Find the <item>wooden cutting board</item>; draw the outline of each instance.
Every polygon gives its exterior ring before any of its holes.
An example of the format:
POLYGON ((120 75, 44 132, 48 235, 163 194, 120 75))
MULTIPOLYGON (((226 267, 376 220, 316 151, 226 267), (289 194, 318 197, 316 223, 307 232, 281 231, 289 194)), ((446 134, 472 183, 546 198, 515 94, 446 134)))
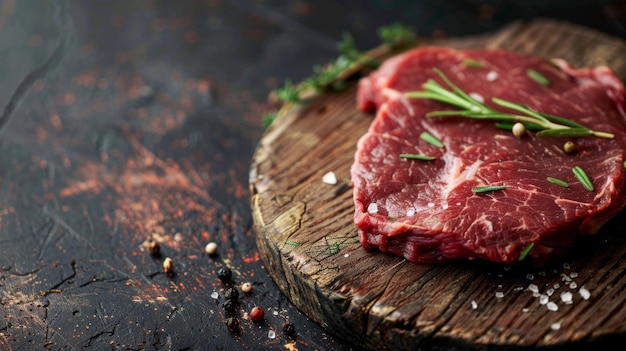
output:
MULTIPOLYGON (((279 118, 266 132, 255 153, 250 172, 251 199, 258 246, 267 269, 280 288, 302 312, 325 327, 332 334, 366 349, 395 350, 434 347, 441 349, 517 349, 544 347, 550 349, 599 346, 626 339, 626 213, 622 213, 610 222, 594 237, 584 241, 568 256, 540 269, 523 265, 511 267, 481 262, 456 262, 438 265, 413 264, 401 258, 364 250, 358 242, 356 228, 351 219, 354 211, 349 173, 358 138, 365 133, 374 115, 355 110, 355 83, 340 93, 327 93, 279 118), (334 186, 322 182, 323 175, 332 170, 339 180, 334 186)), ((626 77, 626 42, 571 24, 542 19, 527 23, 515 23, 492 35, 439 41, 433 44, 461 48, 503 48, 551 58, 564 58, 576 66, 609 65, 623 81, 626 77)))

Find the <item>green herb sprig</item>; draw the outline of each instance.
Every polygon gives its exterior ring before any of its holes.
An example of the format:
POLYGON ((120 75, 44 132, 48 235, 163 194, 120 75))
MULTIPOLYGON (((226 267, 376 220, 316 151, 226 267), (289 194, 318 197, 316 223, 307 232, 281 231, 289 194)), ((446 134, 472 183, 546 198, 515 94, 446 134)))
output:
POLYGON ((592 130, 576 122, 560 117, 536 111, 522 105, 494 97, 491 101, 496 105, 519 112, 519 114, 507 113, 495 110, 471 97, 448 79, 446 75, 437 68, 433 69, 451 89, 447 89, 431 78, 422 85, 423 91, 408 92, 404 95, 410 98, 419 98, 439 101, 457 107, 462 110, 433 111, 426 114, 427 117, 440 117, 453 116, 508 123, 523 123, 529 130, 541 128, 535 135, 542 137, 571 137, 592 136, 611 139, 615 136, 610 133, 592 130))
POLYGON ((378 34, 381 40, 382 44, 375 48, 366 52, 358 50, 354 39, 349 33, 345 33, 342 39, 338 44, 339 55, 336 59, 325 65, 318 65, 313 68, 314 74, 296 85, 291 80, 286 80, 283 86, 271 93, 270 98, 282 104, 280 110, 266 114, 262 122, 267 128, 279 115, 287 113, 294 105, 301 104, 317 96, 323 91, 344 89, 346 79, 359 72, 375 68, 380 64, 380 60, 395 52, 415 45, 417 41, 417 36, 410 27, 400 23, 395 23, 379 29, 378 34))

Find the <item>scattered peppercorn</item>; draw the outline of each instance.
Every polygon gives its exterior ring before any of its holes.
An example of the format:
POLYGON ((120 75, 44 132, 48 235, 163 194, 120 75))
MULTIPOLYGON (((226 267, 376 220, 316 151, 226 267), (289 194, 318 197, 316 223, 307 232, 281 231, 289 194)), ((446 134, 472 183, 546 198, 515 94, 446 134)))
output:
POLYGON ((231 332, 235 332, 238 331, 239 325, 239 320, 235 317, 228 317, 225 322, 228 328, 231 332))
POLYGON ((286 335, 290 336, 294 336, 296 332, 294 323, 290 322, 285 322, 283 325, 283 331, 285 334, 286 335))
POLYGON ((225 311, 231 313, 235 311, 237 306, 236 301, 235 301, 231 299, 226 299, 223 305, 223 307, 225 311))
POLYGON ((512 128, 512 132, 514 136, 519 137, 523 136, 526 130, 525 126, 521 123, 518 122, 514 124, 512 128))
POLYGON ((163 262, 163 269, 165 273, 171 273, 173 268, 173 261, 171 258, 167 257, 166 257, 163 262))
POLYGON ((147 246, 146 244, 148 250, 151 255, 158 255, 160 252, 160 244, 156 241, 151 239, 151 240, 148 241, 147 246))
POLYGON ((238 291, 234 288, 230 287, 232 288, 227 289, 225 292, 224 296, 226 300, 230 300, 237 301, 239 295, 238 291))
POLYGON ((232 278, 232 271, 227 267, 223 267, 218 270, 218 278, 224 283, 229 283, 232 278))
POLYGON ((256 306, 254 307, 253 307, 249 314, 250 318, 253 322, 257 323, 263 320, 264 316, 264 310, 262 307, 256 306))
POLYGON ((205 249, 206 253, 212 256, 216 255, 217 253, 217 244, 214 242, 210 242, 206 245, 205 249))
POLYGON ((252 290, 252 284, 248 282, 246 282, 242 284, 241 288, 242 292, 247 293, 251 292, 252 290))
POLYGON ((576 149, 576 146, 574 142, 572 141, 568 141, 564 143, 563 148, 564 152, 570 154, 574 153, 576 149))

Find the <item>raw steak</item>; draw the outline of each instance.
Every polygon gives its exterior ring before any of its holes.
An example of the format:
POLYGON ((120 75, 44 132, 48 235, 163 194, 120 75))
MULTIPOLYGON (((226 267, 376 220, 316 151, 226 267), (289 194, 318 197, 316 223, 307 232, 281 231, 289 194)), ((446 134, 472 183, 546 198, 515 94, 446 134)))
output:
POLYGON ((362 246, 405 257, 409 261, 426 263, 443 262, 456 259, 483 259, 504 263, 517 262, 525 248, 534 243, 529 255, 536 262, 543 262, 553 254, 565 252, 579 238, 597 232, 602 225, 622 210, 626 202, 625 156, 626 144, 626 122, 624 86, 608 67, 573 69, 564 61, 549 61, 512 52, 480 50, 468 51, 431 47, 412 50, 387 61, 377 70, 359 82, 357 104, 361 110, 377 110, 376 116, 367 133, 359 140, 351 175, 354 188, 355 220, 362 246), (424 117, 427 112, 455 108, 433 100, 405 98, 404 92, 423 90, 422 84, 431 78, 446 86, 433 71, 434 66, 438 68, 455 84, 475 98, 498 110, 503 110, 490 102, 495 97, 528 106, 532 109, 573 120, 595 130, 613 133, 614 139, 590 137, 568 138, 538 137, 532 132, 516 138, 510 131, 497 128, 493 122, 456 117, 424 117), (571 170, 575 166, 581 167, 593 182, 594 191, 586 190, 571 170), (505 190, 474 194, 473 186, 506 185, 505 190), (423 154, 437 157, 431 161, 410 160, 399 157, 401 153, 423 154), (532 68, 550 80, 549 86, 541 85, 526 74, 532 68), (443 142, 443 147, 435 146, 419 138, 425 130, 443 142), (575 142, 576 152, 566 155, 562 146, 567 139, 575 142), (569 182, 569 188, 548 182, 548 176, 569 182), (481 68, 467 65, 467 58, 483 63, 481 68))

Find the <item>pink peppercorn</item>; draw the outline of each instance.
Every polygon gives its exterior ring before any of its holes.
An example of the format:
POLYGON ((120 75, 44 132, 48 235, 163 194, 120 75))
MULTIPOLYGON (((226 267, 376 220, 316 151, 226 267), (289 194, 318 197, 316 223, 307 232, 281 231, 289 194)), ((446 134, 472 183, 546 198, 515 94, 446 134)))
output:
POLYGON ((264 309, 260 307, 256 306, 252 308, 249 315, 251 320, 256 323, 256 322, 260 322, 264 317, 264 309))

